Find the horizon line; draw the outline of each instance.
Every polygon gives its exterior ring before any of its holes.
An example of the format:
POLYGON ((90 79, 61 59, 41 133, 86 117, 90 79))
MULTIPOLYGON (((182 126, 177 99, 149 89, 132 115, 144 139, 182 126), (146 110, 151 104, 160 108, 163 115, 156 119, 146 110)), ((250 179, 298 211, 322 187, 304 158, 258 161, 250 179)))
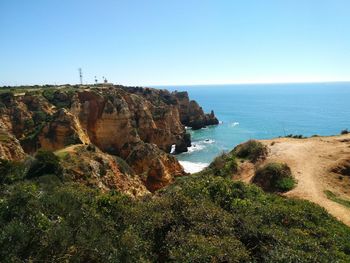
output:
MULTIPOLYGON (((108 84, 127 86, 131 87, 135 86, 140 87, 165 87, 170 86, 174 87, 179 86, 207 86, 218 85, 222 86, 229 85, 275 85, 298 84, 316 84, 339 83, 346 83, 350 82, 350 80, 326 80, 324 81, 293 81, 287 82, 289 81, 283 82, 284 81, 278 82, 243 82, 221 83, 209 83, 203 84, 205 83, 189 84, 148 84, 144 85, 134 84, 123 84, 116 82, 111 82, 108 84)), ((54 82, 56 83, 34 84, 4 85, 0 86, 0 88, 7 87, 11 87, 34 86, 41 86, 48 85, 52 86, 75 85, 95 85, 95 83, 82 83, 84 84, 76 83, 60 83, 54 82)), ((100 85, 105 83, 97 83, 100 85)))
POLYGON ((221 83, 195 84, 164 84, 146 85, 146 87, 148 86, 152 87, 156 87, 177 86, 202 86, 221 85, 221 86, 228 85, 273 85, 294 84, 317 84, 338 83, 346 83, 350 82, 350 80, 327 80, 325 81, 300 81, 282 82, 284 81, 278 82, 239 82, 225 83, 221 83))

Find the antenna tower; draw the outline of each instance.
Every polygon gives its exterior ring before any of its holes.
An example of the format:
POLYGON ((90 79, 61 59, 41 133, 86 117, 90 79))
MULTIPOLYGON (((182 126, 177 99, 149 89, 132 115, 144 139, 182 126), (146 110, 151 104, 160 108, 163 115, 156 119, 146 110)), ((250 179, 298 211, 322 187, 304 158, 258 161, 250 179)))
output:
POLYGON ((79 70, 80 84, 82 85, 83 84, 83 80, 82 69, 81 68, 77 69, 79 70))

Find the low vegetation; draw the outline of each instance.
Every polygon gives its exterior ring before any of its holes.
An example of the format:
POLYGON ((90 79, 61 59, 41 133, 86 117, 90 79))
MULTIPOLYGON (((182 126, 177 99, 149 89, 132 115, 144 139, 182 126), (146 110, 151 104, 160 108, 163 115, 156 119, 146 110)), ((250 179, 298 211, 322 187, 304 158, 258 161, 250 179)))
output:
POLYGON ((350 132, 348 129, 345 129, 341 131, 341 133, 342 135, 349 134, 350 132))
POLYGON ((71 103, 71 97, 76 93, 76 89, 67 87, 65 88, 57 89, 53 88, 49 88, 43 89, 42 93, 43 97, 58 108, 69 108, 71 103))
POLYGON ((269 163, 262 167, 257 170, 253 179, 253 183, 254 183, 262 187, 264 190, 278 192, 285 192, 290 190, 294 188, 296 184, 296 182, 292 175, 291 170, 287 164, 277 163, 269 163))
POLYGON ((34 181, 26 181, 8 186, 1 192, 0 215, 0 225, 2 229, 0 257, 6 261, 21 261, 25 260, 59 262, 65 261, 84 262, 238 262, 320 262, 345 261, 350 260, 350 230, 332 218, 322 209, 305 201, 288 200, 272 195, 267 195, 254 186, 249 186, 219 177, 199 177, 183 179, 154 198, 136 201, 117 193, 103 193, 75 184, 64 184, 57 182, 48 189, 47 181, 56 181, 52 176, 43 176, 34 181))
POLYGON ((304 137, 303 135, 298 135, 288 134, 290 135, 286 135, 285 137, 290 138, 300 139, 304 139, 308 137, 304 137))
POLYGON ((220 177, 230 178, 237 172, 239 167, 236 156, 233 154, 226 153, 222 153, 222 154, 215 158, 213 162, 208 166, 207 172, 216 176, 222 176, 220 177))
POLYGON ((260 142, 259 142, 255 140, 250 140, 247 142, 239 145, 235 147, 235 149, 231 152, 239 158, 247 159, 253 162, 255 162, 266 157, 268 152, 267 147, 260 142))
POLYGON ((350 159, 343 159, 337 163, 330 171, 338 174, 341 176, 350 176, 350 159))
POLYGON ((26 166, 22 163, 14 161, 11 161, 0 159, 0 185, 6 184, 10 184, 19 180, 23 180, 25 176, 26 170, 26 166))
POLYGON ((61 168, 59 162, 60 162, 59 157, 58 157, 53 153, 49 151, 39 150, 36 154, 34 159, 31 164, 28 171, 27 178, 32 178, 41 176, 49 174, 52 175, 57 175, 57 176, 61 175, 61 168))
MULTIPOLYGON (((8 161, 1 161, 0 210, 0 257, 3 262, 350 262, 350 229, 332 217, 322 208, 307 201, 288 199, 272 194, 265 193, 259 188, 253 185, 248 185, 208 173, 194 176, 180 178, 172 185, 160 191, 151 198, 133 199, 115 191, 105 192, 75 183, 61 180, 55 172, 60 170, 60 160, 50 152, 39 152, 33 161, 20 164, 8 161)), ((283 165, 273 164, 264 169, 285 173, 289 170, 283 165)))
POLYGON ((255 163, 261 160, 265 159, 268 153, 268 148, 260 142, 255 140, 251 140, 247 142, 239 145, 234 148, 235 149, 228 153, 223 153, 214 159, 214 160, 209 166, 202 174, 209 174, 226 178, 232 178, 239 170, 240 163, 246 160, 255 163))
MULTIPOLYGON (((41 262, 185 262, 350 262, 350 229, 336 220, 320 207, 306 201, 283 198, 274 194, 265 193, 258 187, 232 181, 231 177, 238 171, 240 158, 255 162, 266 157, 268 148, 259 142, 250 141, 237 147, 230 153, 224 153, 215 159, 207 170, 194 176, 180 178, 172 185, 156 193, 152 198, 132 199, 115 191, 104 193, 97 189, 75 183, 60 176, 61 167, 60 160, 66 158, 66 152, 53 153, 40 150, 32 160, 21 163, 0 160, 0 227, 2 231, 0 237, 0 257, 6 262, 20 262, 24 261, 41 262)), ((253 181, 265 190, 276 192, 290 191, 296 184, 288 165, 280 163, 269 163, 257 170, 253 181)), ((328 198, 349 208, 350 202, 338 197, 328 190, 328 198)), ((129 167, 117 158, 116 160, 123 170, 132 173, 129 167)), ((87 151, 94 152, 96 148, 92 145, 87 147, 87 151)))
POLYGON ((324 192, 326 194, 327 198, 344 206, 348 208, 350 208, 350 200, 347 200, 340 197, 334 193, 328 190, 324 192))

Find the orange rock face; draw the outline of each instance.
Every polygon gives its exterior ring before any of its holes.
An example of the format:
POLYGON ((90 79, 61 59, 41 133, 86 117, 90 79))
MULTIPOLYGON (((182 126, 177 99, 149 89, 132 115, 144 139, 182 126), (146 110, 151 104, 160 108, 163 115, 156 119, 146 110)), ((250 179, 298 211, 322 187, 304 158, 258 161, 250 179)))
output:
POLYGON ((125 163, 123 168, 118 162, 117 157, 104 153, 97 148, 90 145, 89 146, 83 145, 78 145, 62 149, 59 153, 65 156, 61 159, 61 163, 65 169, 64 170, 64 176, 69 180, 73 180, 89 186, 92 186, 100 189, 103 191, 108 191, 112 189, 116 189, 129 195, 135 197, 143 196, 150 193, 149 192, 137 174, 136 175, 132 169, 125 169, 125 163))
MULTIPOLYGON (((3 142, 0 135, 0 155, 7 159, 24 158, 24 152, 30 154, 34 153, 40 148, 55 151, 70 145, 81 144, 94 144, 105 153, 109 153, 124 159, 135 172, 139 179, 150 191, 154 191, 167 185, 173 181, 175 177, 185 175, 183 169, 175 157, 168 154, 174 144, 177 152, 187 151, 187 147, 191 145, 189 134, 186 134, 185 125, 199 128, 211 124, 215 124, 217 120, 213 114, 205 114, 196 102, 189 100, 187 93, 170 92, 163 90, 117 86, 93 87, 84 86, 79 88, 47 89, 16 96, 11 93, 0 94, 0 121, 2 133, 7 135, 7 143, 3 142)), ((125 183, 116 171, 115 180, 125 183)), ((108 166, 111 171, 116 170, 117 164, 108 166)), ((124 189, 119 184, 118 189, 124 189)), ((113 181, 113 176, 108 178, 113 181)))
POLYGON ((3 159, 10 160, 14 160, 18 161, 23 159, 25 156, 25 154, 18 140, 11 134, 6 131, 6 129, 1 128, 1 122, 0 125, 0 158, 3 159))
POLYGON ((149 191, 153 192, 173 182, 174 178, 176 177, 185 175, 181 166, 178 162, 175 157, 167 154, 162 151, 154 144, 142 143, 134 146, 132 151, 129 155, 126 160, 129 165, 133 168, 135 172, 141 175, 141 179, 149 191))
POLYGON ((90 139, 84 132, 81 127, 79 122, 74 115, 73 115, 65 109, 60 109, 52 116, 52 120, 48 124, 44 126, 38 137, 38 141, 40 145, 43 149, 54 151, 63 148, 68 145, 75 144, 90 144, 90 139))

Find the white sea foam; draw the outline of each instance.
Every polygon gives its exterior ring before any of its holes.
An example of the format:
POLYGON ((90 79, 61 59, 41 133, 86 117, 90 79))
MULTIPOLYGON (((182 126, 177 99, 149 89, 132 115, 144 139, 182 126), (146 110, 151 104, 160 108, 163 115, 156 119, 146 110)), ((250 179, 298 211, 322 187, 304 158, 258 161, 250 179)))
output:
POLYGON ((188 153, 192 153, 198 151, 200 151, 206 148, 207 146, 207 144, 211 144, 215 143, 215 140, 209 139, 207 139, 203 141, 198 141, 192 142, 191 146, 187 148, 188 150, 187 154, 188 153))
POLYGON ((239 124, 239 122, 234 122, 230 125, 233 127, 240 125, 239 124))
POLYGON ((206 139, 208 140, 202 141, 206 144, 210 144, 215 143, 215 140, 210 139, 206 139))
POLYGON ((171 147, 171 149, 170 154, 174 154, 176 149, 176 145, 174 143, 171 147))
POLYGON ((191 153, 197 151, 203 150, 205 147, 206 146, 200 143, 192 143, 192 145, 191 146, 186 149, 188 149, 188 153, 191 153))
POLYGON ((209 165, 209 163, 194 162, 184 161, 179 161, 180 163, 183 167, 185 171, 185 172, 190 173, 196 173, 201 171, 209 165))

